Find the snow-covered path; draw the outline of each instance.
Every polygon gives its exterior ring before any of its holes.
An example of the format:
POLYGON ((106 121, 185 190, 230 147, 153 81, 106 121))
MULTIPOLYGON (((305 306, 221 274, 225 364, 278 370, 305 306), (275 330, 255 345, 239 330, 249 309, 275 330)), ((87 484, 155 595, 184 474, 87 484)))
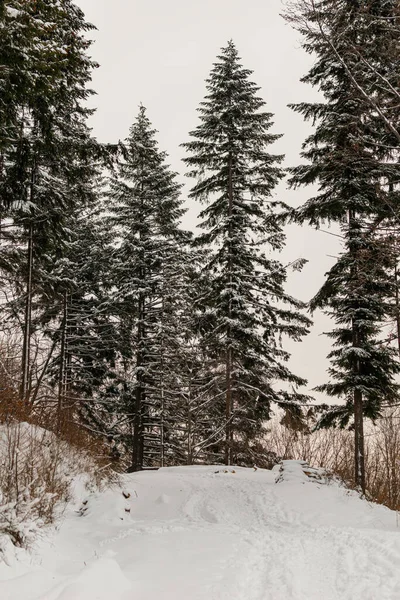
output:
POLYGON ((295 600, 400 600, 400 530, 397 526, 395 513, 379 506, 370 504, 335 484, 327 485, 312 482, 290 464, 287 469, 293 472, 287 481, 275 484, 276 472, 238 468, 208 467, 174 468, 125 476, 124 483, 125 496, 117 489, 89 496, 82 516, 71 507, 58 531, 51 540, 42 540, 30 565, 22 563, 0 569, 0 600, 295 600))

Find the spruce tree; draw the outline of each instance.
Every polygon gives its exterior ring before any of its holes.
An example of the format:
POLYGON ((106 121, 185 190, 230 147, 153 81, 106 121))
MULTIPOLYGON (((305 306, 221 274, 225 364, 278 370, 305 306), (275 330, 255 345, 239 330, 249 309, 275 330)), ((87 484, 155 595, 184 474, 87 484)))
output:
POLYGON ((393 376, 400 371, 392 351, 379 338, 380 327, 390 313, 390 298, 394 296, 394 256, 377 233, 378 224, 398 214, 398 196, 391 182, 399 181, 400 170, 398 162, 393 160, 393 133, 376 110, 377 102, 386 109, 390 105, 382 95, 382 86, 371 65, 382 74, 391 72, 394 54, 385 52, 386 40, 382 38, 382 26, 386 31, 397 10, 392 2, 380 1, 369 3, 349 1, 323 0, 310 4, 299 4, 298 15, 306 51, 317 54, 317 60, 303 81, 319 88, 324 96, 324 103, 302 103, 292 107, 316 125, 315 131, 304 143, 302 155, 308 162, 292 170, 291 186, 319 183, 318 193, 293 214, 298 223, 307 222, 317 227, 324 222, 340 223, 343 237, 343 252, 328 274, 326 282, 312 303, 313 307, 327 309, 334 317, 339 327, 329 334, 335 341, 330 372, 333 381, 318 388, 330 395, 345 399, 345 404, 327 410, 320 424, 340 423, 345 426, 352 418, 355 432, 355 482, 365 491, 363 416, 377 418, 383 403, 393 401, 397 391, 393 376), (312 27, 323 19, 323 27, 312 27))
POLYGON ((200 214, 202 232, 196 242, 206 253, 203 270, 205 292, 197 301, 203 312, 203 331, 209 355, 213 360, 214 402, 220 417, 215 429, 225 428, 225 463, 231 464, 235 448, 260 436, 263 422, 269 418, 271 402, 289 405, 301 397, 295 389, 306 382, 293 374, 285 364, 288 355, 279 342, 281 336, 286 334, 298 341, 307 331, 309 320, 298 311, 304 305, 285 293, 286 269, 272 254, 283 248, 284 236, 276 211, 284 205, 273 198, 273 190, 284 175, 280 165, 284 157, 268 153, 267 148, 281 136, 270 133, 272 114, 264 111, 265 102, 258 96, 259 88, 250 80, 251 72, 242 66, 235 46, 231 40, 222 51, 207 80, 207 94, 199 109, 201 122, 191 134, 191 141, 183 145, 190 155, 185 160, 191 177, 198 179, 189 196, 208 205, 200 214), (276 387, 281 381, 291 385, 293 391, 276 387))
POLYGON ((5 10, 2 14, 11 30, 17 33, 14 42, 19 45, 13 55, 3 55, 6 76, 4 84, 12 108, 5 117, 1 117, 11 135, 3 146, 3 170, 0 183, 2 203, 15 234, 11 239, 16 255, 9 258, 10 244, 6 243, 1 266, 17 281, 16 294, 24 304, 22 321, 21 398, 28 406, 32 382, 31 339, 35 329, 33 305, 41 285, 40 274, 44 272, 46 259, 55 247, 60 247, 66 234, 66 218, 77 204, 86 202, 88 180, 91 176, 92 143, 86 124, 86 117, 92 112, 83 105, 91 93, 88 86, 95 63, 86 55, 90 44, 85 35, 93 27, 86 23, 82 11, 70 0, 58 0, 30 2, 11 0, 5 3, 5 10), (22 251, 21 240, 26 245, 22 251))
POLYGON ((120 323, 120 350, 125 407, 133 432, 130 441, 132 455, 131 468, 134 471, 163 462, 164 446, 163 442, 165 406, 176 378, 175 363, 180 344, 179 340, 180 288, 185 267, 185 249, 189 238, 178 226, 184 212, 180 195, 181 186, 165 162, 166 154, 160 151, 150 122, 142 105, 138 116, 122 149, 123 157, 110 181, 108 197, 112 202, 109 208, 111 215, 110 220, 114 233, 113 268, 116 314, 120 323))

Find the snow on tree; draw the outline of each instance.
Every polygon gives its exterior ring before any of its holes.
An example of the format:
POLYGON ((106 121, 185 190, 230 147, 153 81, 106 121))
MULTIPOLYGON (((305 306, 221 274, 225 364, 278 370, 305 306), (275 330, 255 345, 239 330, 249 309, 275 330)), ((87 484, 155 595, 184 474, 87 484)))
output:
POLYGON ((113 268, 114 298, 116 314, 120 322, 120 354, 123 367, 123 395, 125 399, 125 410, 132 428, 132 435, 129 439, 132 454, 131 469, 135 471, 163 461, 166 405, 176 387, 176 355, 179 351, 180 335, 181 292, 186 264, 185 257, 189 236, 178 226, 184 211, 180 194, 181 186, 165 162, 166 154, 158 149, 154 131, 142 105, 138 116, 122 149, 123 157, 110 181, 108 197, 112 202, 110 206, 110 222, 114 230, 113 268))
POLYGON ((398 195, 392 182, 399 182, 398 146, 394 133, 376 106, 392 111, 393 99, 385 95, 377 71, 393 80, 394 53, 387 51, 387 34, 391 29, 393 42, 398 45, 399 38, 392 34, 398 27, 398 9, 393 2, 383 0, 371 3, 333 0, 322 0, 318 2, 298 2, 296 16, 304 37, 304 48, 318 58, 303 81, 319 88, 324 96, 324 102, 296 104, 293 108, 315 124, 315 132, 304 141, 302 157, 308 162, 292 170, 291 186, 319 183, 318 193, 293 213, 298 223, 307 222, 317 227, 324 222, 339 223, 343 237, 343 252, 328 274, 324 285, 312 303, 313 307, 327 309, 334 317, 339 327, 330 334, 335 341, 330 372, 333 381, 318 389, 346 400, 345 405, 328 409, 320 424, 339 422, 344 425, 353 417, 355 433, 355 481, 365 491, 363 416, 377 418, 383 402, 392 401, 398 392, 393 377, 400 370, 392 350, 379 340, 380 327, 391 311, 389 299, 395 296, 394 281, 395 254, 378 234, 378 225, 388 218, 397 220, 398 210, 398 195))
POLYGON ((7 227, 11 234, 2 250, 2 267, 10 276, 17 300, 10 309, 13 314, 24 312, 21 318, 23 336, 20 397, 29 406, 33 373, 31 342, 35 327, 33 316, 33 302, 39 291, 46 256, 56 248, 60 248, 68 235, 65 230, 67 216, 76 204, 86 201, 87 181, 91 171, 88 161, 93 145, 86 124, 86 117, 93 112, 82 104, 92 94, 87 85, 91 78, 91 71, 97 65, 86 55, 90 44, 84 34, 93 27, 86 23, 82 11, 69 0, 60 0, 28 2, 9 0, 0 14, 2 27, 16 33, 16 49, 8 50, 2 45, 1 65, 5 65, 3 87, 10 98, 10 108, 0 116, 0 121, 10 135, 1 141, 2 161, 1 189, 3 217, 8 219, 7 227))
POLYGON ((231 464, 236 449, 261 435, 263 422, 269 418, 271 403, 292 404, 302 397, 295 389, 306 382, 291 372, 285 363, 289 356, 279 343, 282 334, 298 340, 306 333, 310 321, 299 312, 304 305, 285 293, 286 268, 275 258, 275 252, 281 250, 284 244, 284 235, 276 212, 284 204, 273 197, 273 190, 283 175, 280 165, 284 157, 270 154, 266 149, 281 136, 270 133, 272 114, 264 111, 265 102, 257 95, 259 88, 250 80, 251 72, 242 66, 235 46, 231 40, 222 50, 207 80, 207 95, 199 107, 200 123, 191 134, 191 141, 183 145, 190 154, 185 160, 190 176, 197 180, 189 196, 207 205, 200 214, 203 232, 197 239, 197 245, 207 252, 203 266, 204 294, 196 301, 203 310, 203 332, 209 355, 213 358, 214 401, 218 406, 219 420, 214 427, 225 429, 225 463, 231 464), (292 391, 276 386, 280 382, 291 384, 292 391))

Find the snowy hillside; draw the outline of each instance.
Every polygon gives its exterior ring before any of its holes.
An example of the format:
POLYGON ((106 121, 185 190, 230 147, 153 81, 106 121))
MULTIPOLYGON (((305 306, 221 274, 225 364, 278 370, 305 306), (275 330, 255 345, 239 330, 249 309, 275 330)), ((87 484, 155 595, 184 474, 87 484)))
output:
POLYGON ((400 596, 400 534, 395 513, 381 506, 369 504, 336 484, 308 477, 298 463, 287 462, 283 473, 240 468, 206 467, 171 468, 125 476, 123 491, 115 489, 81 498, 78 504, 69 508, 59 529, 51 538, 41 540, 32 558, 23 557, 10 566, 0 566, 0 600, 307 600, 397 600, 400 596))

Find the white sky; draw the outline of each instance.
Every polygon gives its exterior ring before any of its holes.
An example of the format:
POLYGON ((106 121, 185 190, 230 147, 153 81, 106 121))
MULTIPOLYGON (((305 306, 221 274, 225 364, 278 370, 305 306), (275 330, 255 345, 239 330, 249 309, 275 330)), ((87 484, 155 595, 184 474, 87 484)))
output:
MULTIPOLYGON (((98 30, 93 35, 92 57, 101 64, 93 79, 93 87, 98 94, 92 102, 98 109, 91 122, 95 136, 102 142, 113 142, 125 138, 142 102, 147 108, 149 117, 159 134, 160 149, 168 151, 172 168, 184 175, 185 168, 181 160, 185 153, 179 144, 188 140, 188 132, 198 125, 196 109, 206 93, 204 82, 221 47, 232 38, 238 49, 244 66, 254 71, 252 78, 261 88, 260 95, 267 101, 267 109, 275 114, 273 133, 284 133, 284 137, 273 147, 276 152, 286 154, 286 166, 298 164, 301 145, 311 128, 302 118, 287 107, 288 103, 311 100, 317 98, 317 92, 299 81, 309 68, 311 60, 300 47, 299 35, 280 17, 283 7, 280 0, 119 0, 75 0, 98 30)), ((281 258, 285 263, 302 256, 310 261, 302 272, 291 275, 288 285, 289 293, 308 301, 318 289, 338 250, 338 238, 308 228, 287 227, 287 246, 281 258)), ((300 344, 291 342, 285 346, 292 352, 291 366, 296 373, 307 378, 311 387, 325 381, 329 340, 321 333, 332 326, 326 316, 318 314, 311 334, 300 344)), ((294 205, 304 202, 313 190, 288 191, 283 183, 276 192, 282 200, 294 205)), ((188 204, 189 211, 183 225, 194 228, 199 207, 188 204)), ((182 179, 188 186, 194 182, 182 179)))

